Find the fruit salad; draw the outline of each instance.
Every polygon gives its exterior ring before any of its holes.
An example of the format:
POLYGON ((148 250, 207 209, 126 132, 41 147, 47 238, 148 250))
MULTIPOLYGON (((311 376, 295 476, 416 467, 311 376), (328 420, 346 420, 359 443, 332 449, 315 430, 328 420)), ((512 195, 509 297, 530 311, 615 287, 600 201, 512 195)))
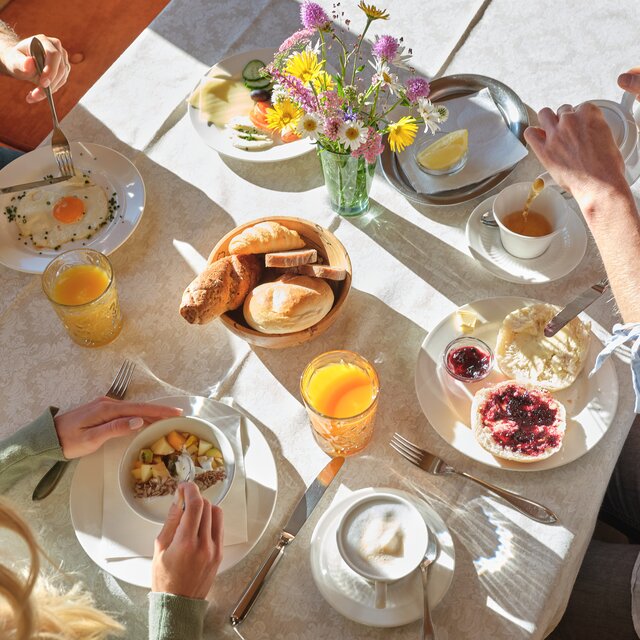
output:
POLYGON ((226 476, 225 463, 221 452, 213 443, 186 432, 173 431, 154 442, 150 447, 141 449, 131 471, 134 481, 134 494, 136 498, 147 498, 174 494, 179 482, 186 479, 186 471, 180 458, 184 454, 189 455, 195 467, 195 483, 203 490, 223 480, 226 476))

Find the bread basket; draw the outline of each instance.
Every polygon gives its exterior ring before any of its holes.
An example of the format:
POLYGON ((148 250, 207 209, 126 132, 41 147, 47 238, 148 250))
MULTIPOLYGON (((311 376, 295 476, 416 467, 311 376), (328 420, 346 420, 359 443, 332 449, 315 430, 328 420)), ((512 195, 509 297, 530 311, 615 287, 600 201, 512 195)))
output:
POLYGON ((229 255, 228 248, 230 240, 247 228, 261 222, 271 221, 279 223, 288 228, 297 231, 305 241, 308 247, 316 249, 324 264, 345 269, 347 274, 344 281, 327 281, 334 291, 335 300, 332 308, 318 323, 304 330, 286 334, 267 334, 254 330, 247 325, 242 314, 242 308, 223 314, 220 319, 227 329, 253 346, 274 349, 293 347, 304 343, 325 332, 335 321, 342 309, 350 291, 352 270, 350 259, 344 247, 334 234, 317 224, 297 217, 286 217, 272 216, 253 220, 237 227, 228 233, 216 244, 209 257, 209 263, 229 255))

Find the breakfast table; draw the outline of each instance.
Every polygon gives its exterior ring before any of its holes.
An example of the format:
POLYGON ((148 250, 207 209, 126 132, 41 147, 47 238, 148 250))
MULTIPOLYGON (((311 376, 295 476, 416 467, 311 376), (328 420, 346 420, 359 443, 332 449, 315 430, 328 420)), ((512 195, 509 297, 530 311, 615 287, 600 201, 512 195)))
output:
MULTIPOLYGON (((448 525, 455 548, 455 571, 451 587, 433 614, 439 640, 544 638, 560 620, 588 545, 607 483, 634 417, 633 393, 624 348, 614 358, 620 390, 615 423, 591 451, 569 464, 550 470, 521 474, 488 467, 463 455, 441 439, 422 413, 414 387, 416 360, 422 341, 444 316, 474 299, 519 295, 561 305, 604 276, 600 257, 590 235, 585 257, 573 273, 548 284, 517 284, 496 278, 472 259, 465 240, 465 223, 479 199, 449 207, 414 205, 395 191, 378 171, 371 190, 371 211, 357 218, 340 218, 327 205, 320 164, 314 152, 277 163, 250 163, 221 156, 202 142, 191 126, 185 101, 201 75, 214 63, 235 53, 278 44, 298 27, 298 4, 290 0, 260 0, 250 3, 172 0, 61 123, 69 139, 109 146, 130 159, 145 180, 145 212, 133 236, 111 256, 125 323, 115 342, 101 349, 83 349, 69 339, 43 294, 39 277, 0 267, 0 389, 0 438, 11 434, 51 405, 69 409, 105 392, 125 357, 138 364, 127 397, 138 401, 185 394, 230 399, 259 427, 276 459, 278 482, 275 510, 261 539, 244 560, 218 577, 205 625, 205 638, 288 639, 418 637, 419 621, 390 631, 350 622, 326 603, 311 578, 309 547, 315 524, 332 502, 364 487, 392 487, 422 496, 448 525), (255 348, 228 332, 220 322, 190 327, 178 313, 182 291, 194 276, 193 256, 207 256, 217 241, 233 227, 265 215, 297 216, 331 229, 347 249, 353 265, 352 289, 342 313, 328 332, 300 346, 281 350, 255 348), (228 622, 232 607, 271 548, 298 499, 329 459, 314 442, 299 391, 300 374, 312 357, 332 349, 349 349, 366 357, 378 370, 382 390, 373 440, 362 454, 350 458, 272 575, 246 621, 234 629, 228 622), (388 445, 395 430, 444 458, 460 469, 545 504, 560 516, 553 527, 529 520, 495 496, 457 477, 432 477, 404 461, 388 445)), ((538 109, 595 98, 620 99, 616 75, 639 62, 634 56, 640 22, 634 0, 611 4, 538 0, 515 4, 506 0, 458 0, 445 4, 390 1, 391 23, 376 23, 372 34, 393 30, 413 49, 413 65, 428 78, 466 72, 491 76, 510 86, 528 106, 532 122, 538 109)), ((45 550, 72 580, 81 579, 94 594, 99 607, 114 613, 126 626, 128 639, 146 636, 146 590, 115 579, 92 562, 77 541, 68 510, 73 468, 49 498, 34 504, 30 495, 39 477, 26 477, 7 493, 36 530, 45 550)), ((594 333, 604 341, 617 320, 614 301, 605 295, 588 310, 594 333)), ((505 184, 531 179, 542 171, 531 151, 505 184)))

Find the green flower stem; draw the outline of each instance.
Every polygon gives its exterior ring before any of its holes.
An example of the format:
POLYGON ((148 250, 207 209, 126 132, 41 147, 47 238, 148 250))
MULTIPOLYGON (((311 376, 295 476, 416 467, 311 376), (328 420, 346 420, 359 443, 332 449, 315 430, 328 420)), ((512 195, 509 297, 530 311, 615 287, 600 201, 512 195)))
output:
POLYGON ((322 31, 323 30, 319 30, 319 35, 321 43, 321 48, 322 56, 323 60, 327 60, 326 52, 324 35, 322 31))
POLYGON ((401 98, 396 102, 387 110, 382 114, 381 118, 383 118, 386 116, 398 106, 403 100, 403 98, 401 98))
POLYGON ((372 107, 370 118, 370 124, 374 124, 376 121, 376 111, 378 99, 380 88, 380 83, 377 83, 374 100, 372 107))
POLYGON ((354 54, 353 68, 352 73, 351 84, 353 85, 355 82, 355 77, 358 60, 358 57, 361 46, 370 25, 372 21, 371 18, 367 17, 367 22, 365 27, 360 37, 356 48, 354 54))

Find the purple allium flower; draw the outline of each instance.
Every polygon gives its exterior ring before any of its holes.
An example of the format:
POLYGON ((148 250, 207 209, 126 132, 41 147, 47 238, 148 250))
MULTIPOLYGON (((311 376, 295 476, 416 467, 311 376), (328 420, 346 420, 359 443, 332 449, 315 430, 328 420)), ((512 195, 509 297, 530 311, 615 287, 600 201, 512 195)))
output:
POLYGON ((399 44, 396 38, 388 35, 384 35, 378 37, 372 47, 372 51, 373 55, 381 59, 389 61, 393 60, 398 52, 399 44))
POLYGON ((303 43, 305 44, 309 42, 312 36, 316 31, 313 29, 303 29, 294 33, 281 44, 278 50, 280 52, 285 51, 299 44, 303 43))
POLYGON ((321 6, 316 3, 305 0, 300 9, 300 13, 301 21, 305 29, 324 29, 330 22, 328 15, 321 6))
POLYGON ((336 140, 338 136, 339 129, 343 121, 342 118, 334 117, 329 117, 325 119, 323 129, 326 137, 331 140, 336 140))
POLYGON ((420 98, 427 98, 430 93, 430 87, 429 83, 426 79, 419 77, 413 77, 408 79, 405 86, 406 97, 411 102, 415 102, 420 98))

